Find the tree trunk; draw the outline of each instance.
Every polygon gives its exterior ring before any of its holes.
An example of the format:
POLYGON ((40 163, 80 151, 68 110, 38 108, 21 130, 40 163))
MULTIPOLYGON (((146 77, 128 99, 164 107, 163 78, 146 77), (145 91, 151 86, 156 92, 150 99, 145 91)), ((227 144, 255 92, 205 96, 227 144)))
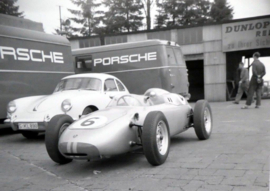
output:
POLYGON ((91 36, 91 25, 90 18, 88 18, 88 26, 89 36, 91 36))
POLYGON ((127 28, 128 32, 130 32, 130 28, 129 17, 129 11, 126 12, 127 16, 127 28))
POLYGON ((147 30, 151 30, 151 5, 150 0, 147 0, 147 13, 146 17, 147 25, 147 30))

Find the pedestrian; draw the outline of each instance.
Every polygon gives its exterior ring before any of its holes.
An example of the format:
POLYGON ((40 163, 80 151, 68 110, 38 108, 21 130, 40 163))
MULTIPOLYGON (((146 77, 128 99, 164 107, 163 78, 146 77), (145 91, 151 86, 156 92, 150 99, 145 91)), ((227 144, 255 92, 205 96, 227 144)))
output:
POLYGON ((248 95, 249 79, 249 73, 247 68, 244 68, 244 63, 242 62, 239 63, 239 68, 241 72, 240 73, 240 79, 238 87, 238 91, 234 102, 232 103, 236 104, 239 104, 239 102, 241 99, 244 92, 245 92, 246 95, 248 95))
POLYGON ((255 108, 259 108, 261 104, 261 97, 263 82, 263 78, 266 73, 264 64, 259 60, 260 54, 259 52, 255 52, 253 55, 254 60, 251 66, 252 66, 252 74, 253 74, 250 82, 248 92, 248 96, 246 101, 246 105, 241 108, 244 109, 249 109, 247 108, 251 105, 254 93, 255 91, 256 93, 256 104, 255 108))

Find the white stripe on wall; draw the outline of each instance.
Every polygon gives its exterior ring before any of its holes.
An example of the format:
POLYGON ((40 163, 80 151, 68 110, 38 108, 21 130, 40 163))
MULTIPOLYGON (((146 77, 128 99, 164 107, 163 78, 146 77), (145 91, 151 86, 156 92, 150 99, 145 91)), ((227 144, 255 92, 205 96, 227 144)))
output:
POLYGON ((0 72, 5 73, 44 73, 59 74, 73 74, 76 72, 69 72, 53 71, 41 71, 25 70, 0 70, 0 72))
POLYGON ((167 68, 185 68, 185 66, 162 66, 164 67, 159 67, 145 68, 139 69, 125 70, 118 71, 104 72, 105 73, 110 73, 108 74, 115 73, 130 72, 135 71, 150 70, 162 69, 167 68))

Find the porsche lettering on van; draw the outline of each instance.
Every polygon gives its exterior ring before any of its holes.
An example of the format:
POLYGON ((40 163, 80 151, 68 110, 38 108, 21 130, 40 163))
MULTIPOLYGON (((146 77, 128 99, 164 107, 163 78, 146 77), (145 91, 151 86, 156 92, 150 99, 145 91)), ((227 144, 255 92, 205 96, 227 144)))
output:
POLYGON ((150 61, 157 60, 157 52, 148 52, 150 53, 140 54, 135 54, 119 56, 109 57, 102 58, 98 58, 94 59, 94 67, 98 66, 97 65, 97 64, 101 64, 105 66, 107 65, 120 64, 132 63, 137 62, 146 61, 150 61))
POLYGON ((17 48, 2 46, 0 46, 0 53, 1 59, 5 59, 6 56, 10 56, 14 58, 14 60, 25 61, 41 62, 45 62, 49 60, 53 63, 64 63, 63 58, 63 53, 50 51, 49 54, 44 52, 43 50, 32 49, 22 48, 17 48))

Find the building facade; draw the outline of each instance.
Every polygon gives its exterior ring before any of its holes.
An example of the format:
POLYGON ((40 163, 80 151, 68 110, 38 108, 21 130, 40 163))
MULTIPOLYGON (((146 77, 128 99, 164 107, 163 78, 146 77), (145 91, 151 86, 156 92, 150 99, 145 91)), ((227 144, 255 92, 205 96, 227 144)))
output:
MULTIPOLYGON (((182 48, 188 69, 190 85, 190 91, 193 100, 204 99, 211 101, 224 101, 232 99, 235 96, 239 79, 238 63, 244 58, 250 59, 255 51, 259 51, 262 56, 270 56, 270 14, 264 16, 234 20, 226 22, 198 26, 182 27, 171 29, 144 31, 105 36, 104 41, 105 45, 118 43, 140 41, 150 39, 159 39, 177 42, 182 48)), ((98 36, 80 37, 70 39, 72 49, 85 48, 85 47, 100 46, 102 42, 98 36)))

